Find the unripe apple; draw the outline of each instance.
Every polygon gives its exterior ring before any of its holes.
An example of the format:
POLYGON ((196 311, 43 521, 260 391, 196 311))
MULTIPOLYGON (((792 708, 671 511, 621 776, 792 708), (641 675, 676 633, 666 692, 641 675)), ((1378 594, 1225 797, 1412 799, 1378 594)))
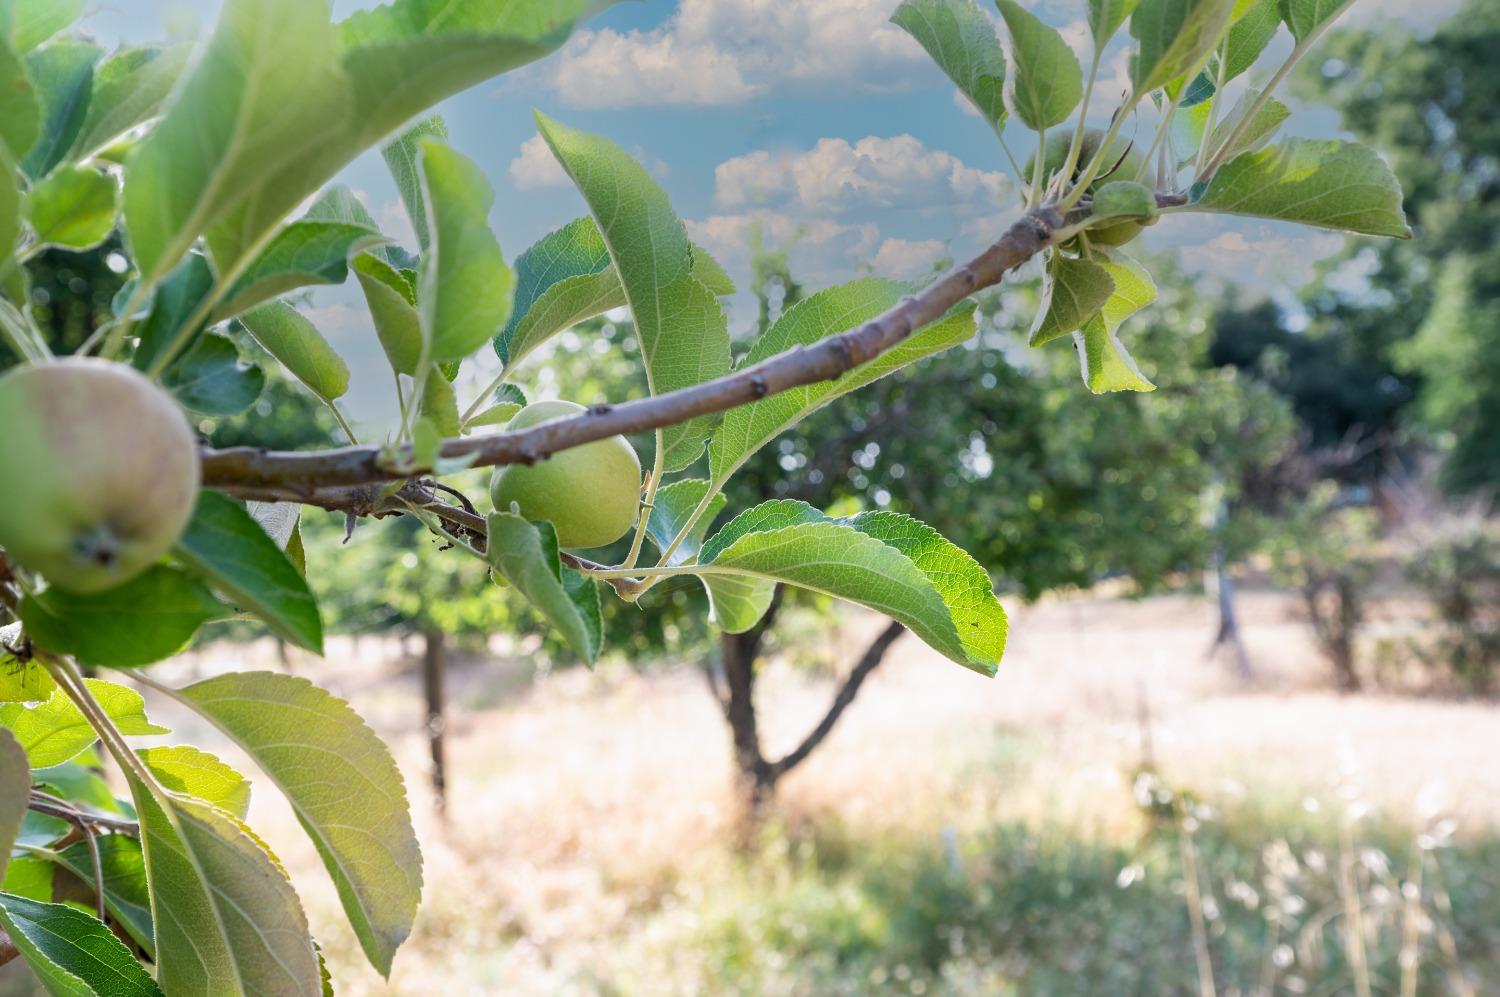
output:
MULTIPOLYGON (((550 521, 554 525, 560 546, 587 548, 607 545, 623 537, 635 523, 640 499, 641 467, 637 454, 624 436, 614 436, 556 453, 533 465, 516 464, 497 467, 491 482, 491 495, 496 511, 511 511, 513 502, 525 519, 550 521)), ((519 411, 508 424, 507 430, 519 430, 586 411, 582 405, 559 400, 533 403, 519 411)))
MULTIPOLYGON (((1126 140, 1118 136, 1112 142, 1095 179, 1089 187, 1090 194, 1106 183, 1123 180, 1137 181, 1144 159, 1140 151, 1126 140)), ((1089 229, 1087 235, 1092 242, 1110 246, 1123 245, 1136 237, 1144 226, 1143 222, 1127 219, 1089 229)), ((1050 134, 1046 146, 1045 177, 1050 178, 1062 169, 1072 140, 1072 131, 1064 129, 1050 134)), ((1100 129, 1087 129, 1084 134, 1077 163, 1071 181, 1076 179, 1098 150, 1105 134, 1100 129)), ((1027 177, 1032 175, 1035 160, 1033 156, 1026 165, 1027 177)), ((1149 175, 1143 182, 1151 182, 1149 175)))
POLYGON ((170 548, 189 521, 199 493, 200 473, 196 441, 181 409, 169 395, 132 367, 93 358, 69 358, 14 369, 0 377, 0 546, 17 563, 44 576, 50 584, 79 593, 99 592, 128 580, 146 569, 170 548))

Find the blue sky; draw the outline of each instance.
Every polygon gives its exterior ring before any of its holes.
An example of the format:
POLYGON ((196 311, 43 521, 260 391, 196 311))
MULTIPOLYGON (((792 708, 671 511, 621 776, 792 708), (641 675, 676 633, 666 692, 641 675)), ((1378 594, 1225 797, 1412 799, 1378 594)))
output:
MULTIPOLYGON (((498 193, 491 220, 508 258, 586 209, 535 135, 532 108, 615 140, 642 160, 666 188, 693 235, 739 278, 748 272, 747 232, 758 222, 772 244, 800 235, 791 259, 800 276, 816 287, 869 270, 892 276, 919 276, 940 256, 970 254, 994 238, 1015 213, 1015 184, 994 137, 911 40, 885 22, 899 0, 648 0, 610 7, 548 60, 455 97, 442 107, 454 145, 485 168, 498 193)), ((1307 258, 1329 256, 1343 244, 1340 236, 1285 225, 1195 216, 1164 221, 1145 238, 1147 251, 1175 251, 1189 270, 1225 276, 1269 292, 1293 286, 1308 273, 1307 258)), ((375 427, 388 421, 387 374, 355 288, 320 290, 311 315, 350 363, 357 388, 347 401, 356 421, 375 427)), ((159 38, 169 25, 211 25, 219 4, 213 0, 99 0, 84 24, 106 44, 159 38)), ((409 244, 413 241, 393 186, 378 155, 366 155, 341 178, 359 194, 388 233, 409 244)), ((1360 0, 1349 19, 1426 26, 1456 6, 1456 0, 1360 0)), ((1031 6, 1087 56, 1082 0, 1036 0, 1031 6)), ((1287 130, 1294 134, 1330 136, 1338 123, 1327 109, 1299 107, 1287 130)), ((1097 111, 1104 117, 1124 71, 1123 52, 1107 52, 1097 111)), ((1263 79, 1291 46, 1284 33, 1250 77, 1263 79)), ((1017 156, 1025 156, 1035 139, 1017 125, 1006 134, 1017 156)), ((742 301, 731 310, 732 324, 743 328, 750 313, 742 301)), ((337 15, 372 4, 337 0, 337 15)))

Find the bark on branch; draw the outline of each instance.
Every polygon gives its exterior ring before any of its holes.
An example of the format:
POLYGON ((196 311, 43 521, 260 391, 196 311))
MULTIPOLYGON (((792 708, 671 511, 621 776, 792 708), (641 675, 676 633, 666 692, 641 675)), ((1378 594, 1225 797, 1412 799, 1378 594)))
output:
MULTIPOLYGON (((721 378, 665 394, 611 406, 598 406, 578 416, 520 431, 446 440, 439 453, 445 459, 471 458, 474 466, 533 463, 554 453, 617 434, 632 434, 678 424, 801 386, 831 380, 893 348, 917 330, 937 320, 967 296, 1000 282, 1003 276, 1053 244, 1065 221, 1060 211, 1051 205, 1029 210, 984 252, 874 319, 854 329, 784 353, 721 378)), ((426 468, 393 469, 402 462, 374 447, 351 447, 325 451, 281 452, 249 447, 202 450, 204 484, 244 498, 270 498, 341 508, 361 497, 350 490, 367 489, 365 497, 378 494, 369 486, 426 473, 426 468)))

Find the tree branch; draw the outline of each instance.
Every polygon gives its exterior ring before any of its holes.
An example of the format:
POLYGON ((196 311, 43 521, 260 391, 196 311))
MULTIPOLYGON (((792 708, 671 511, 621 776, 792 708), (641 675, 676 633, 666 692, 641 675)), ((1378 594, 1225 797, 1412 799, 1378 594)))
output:
POLYGON ((842 714, 854 700, 864 680, 883 660, 888 650, 905 631, 903 624, 891 621, 869 646, 844 681, 824 717, 795 750, 771 765, 772 779, 778 779, 806 759, 830 733, 842 714))
MULTIPOLYGON (((998 283, 1006 275, 1052 244, 1065 221, 1057 207, 1048 205, 1028 211, 982 254, 857 328, 778 355, 756 365, 712 381, 656 396, 611 406, 598 406, 577 416, 519 431, 445 440, 439 452, 443 459, 471 458, 474 467, 535 462, 559 451, 618 434, 638 433, 682 423, 699 416, 716 413, 794 388, 833 379, 895 347, 917 330, 937 320, 967 296, 998 283)), ((276 452, 250 446, 220 450, 202 450, 203 484, 245 498, 274 498, 317 505, 344 500, 342 489, 413 477, 429 469, 395 470, 410 450, 393 455, 374 447, 351 447, 324 451, 276 452)))

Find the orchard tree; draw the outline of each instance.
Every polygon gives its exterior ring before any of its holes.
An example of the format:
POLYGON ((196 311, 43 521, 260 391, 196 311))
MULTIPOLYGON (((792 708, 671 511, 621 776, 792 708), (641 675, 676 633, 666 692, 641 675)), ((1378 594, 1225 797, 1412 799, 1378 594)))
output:
POLYGON ((1007 60, 986 16, 969 0, 911 0, 894 13, 1004 138, 1007 124, 1071 135, 1060 167, 1034 156, 1016 221, 979 255, 920 287, 871 277, 806 296, 731 365, 723 270, 689 241, 664 192, 618 145, 538 114, 538 130, 590 209, 508 263, 484 220, 494 197, 481 171, 426 122, 401 131, 446 96, 548 54, 599 4, 590 0, 401 0, 333 22, 329 0, 229 0, 202 45, 131 48, 110 56, 60 33, 80 4, 13 0, 0 4, 0 153, 1 333, 21 363, 0 378, 0 542, 8 704, 0 714, 0 852, 66 865, 73 831, 85 842, 94 901, 83 911, 37 876, 6 876, 0 919, 7 941, 54 994, 322 994, 324 970, 297 895, 271 850, 244 824, 246 779, 197 748, 134 750, 130 736, 157 732, 135 690, 81 669, 114 670, 198 712, 244 750, 287 798, 323 858, 366 956, 386 974, 421 899, 421 860, 399 774, 387 751, 347 704, 298 677, 235 672, 174 689, 141 670, 179 650, 204 622, 243 614, 316 653, 323 621, 303 576, 279 542, 300 505, 365 517, 410 516, 526 597, 585 660, 600 653, 600 593, 637 601, 667 578, 699 580, 720 628, 740 633, 756 626, 782 582, 874 608, 959 665, 993 675, 1005 645, 1005 617, 982 567, 930 527, 896 512, 833 517, 792 499, 741 510, 710 536, 708 518, 737 469, 783 432, 835 398, 971 336, 975 295, 1033 257, 1045 256, 1045 289, 1030 341, 1072 340, 1091 390, 1149 389, 1118 337, 1121 322, 1155 296, 1148 274, 1118 247, 1120 229, 1176 211, 1246 214, 1384 236, 1406 236, 1398 185, 1374 151, 1345 141, 1272 140, 1286 110, 1269 93, 1348 3, 1191 0, 1089 3, 1093 50, 1087 77, 1060 35, 1009 0, 999 5, 1012 39, 1007 60), (183 414, 237 413, 253 403, 255 378, 220 329, 235 321, 339 420, 350 374, 310 321, 282 298, 301 287, 344 280, 352 268, 364 291, 404 414, 395 440, 312 452, 200 445, 183 414), (505 383, 554 334, 602 310, 629 307, 640 343, 646 395, 496 432, 517 412, 505 383), (651 433, 643 480, 626 460, 574 468, 593 495, 639 497, 625 556, 613 565, 563 547, 558 538, 604 534, 559 495, 488 510, 435 484, 465 467, 495 468, 501 496, 511 475, 586 444, 651 433), (54 357, 28 302, 28 264, 43 249, 89 250, 120 226, 128 281, 107 317, 69 357, 54 357), (392 249, 346 189, 327 186, 346 163, 395 134, 387 150, 420 241, 416 261, 392 249), (1134 44, 1129 90, 1096 139, 1085 128, 1103 49, 1127 22, 1134 44), (126 801, 51 773, 97 740, 125 776, 126 801), (1214 99, 1254 61, 1283 21, 1297 44, 1269 81, 1226 108, 1214 99), (493 344, 506 364, 495 391, 460 405, 451 378, 471 355, 493 344), (1120 148, 1128 123, 1153 119, 1152 138, 1120 148), (127 855, 135 876, 105 861, 127 855))

